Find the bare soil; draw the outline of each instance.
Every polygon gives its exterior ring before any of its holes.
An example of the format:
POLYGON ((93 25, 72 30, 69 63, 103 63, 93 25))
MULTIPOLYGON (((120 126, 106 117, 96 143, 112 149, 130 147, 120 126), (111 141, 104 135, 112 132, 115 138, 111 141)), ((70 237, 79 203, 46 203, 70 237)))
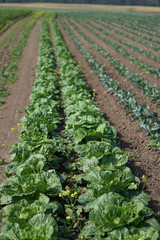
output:
MULTIPOLYGON (((18 78, 17 83, 10 85, 9 90, 11 94, 10 94, 6 100, 5 109, 1 113, 2 117, 3 117, 0 121, 0 156, 5 159, 5 163, 10 163, 10 158, 9 153, 13 144, 18 140, 20 134, 12 132, 10 128, 14 128, 20 131, 20 127, 17 127, 17 123, 19 123, 21 118, 25 115, 25 109, 29 103, 29 97, 31 93, 34 80, 36 71, 36 67, 38 56, 39 45, 38 43, 40 35, 41 21, 42 20, 38 20, 33 29, 27 41, 27 45, 24 48, 20 62, 18 66, 17 74, 18 78)), ((4 167, 5 169, 5 165, 2 165, 0 171, 0 183, 6 178, 4 167)))
MULTIPOLYGON (((96 89, 96 97, 94 102, 100 109, 104 114, 105 117, 117 130, 121 148, 126 151, 132 153, 133 155, 129 160, 128 165, 132 170, 135 174, 141 178, 143 174, 146 175, 146 179, 147 189, 145 190, 149 195, 151 197, 150 206, 157 213, 160 209, 160 153, 149 147, 147 145, 149 142, 149 137, 144 134, 146 133, 142 130, 137 132, 137 126, 138 126, 136 122, 130 122, 129 115, 127 116, 125 110, 120 102, 118 102, 118 99, 109 92, 107 90, 102 82, 100 82, 96 74, 94 74, 86 61, 82 55, 77 49, 71 39, 65 31, 58 20, 57 21, 58 25, 62 33, 64 40, 68 46, 74 57, 77 62, 81 61, 81 68, 87 82, 91 89, 96 89)), ((114 79, 114 76, 111 77, 114 79)))

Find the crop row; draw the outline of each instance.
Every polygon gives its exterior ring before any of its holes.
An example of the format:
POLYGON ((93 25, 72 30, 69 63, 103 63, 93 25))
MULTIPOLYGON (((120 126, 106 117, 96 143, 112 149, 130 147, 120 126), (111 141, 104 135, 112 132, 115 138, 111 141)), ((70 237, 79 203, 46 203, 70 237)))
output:
MULTIPOLYGON (((97 37, 103 41, 105 43, 110 46, 115 50, 121 54, 125 57, 129 59, 131 63, 136 65, 140 68, 145 70, 151 74, 152 74, 158 78, 160 78, 160 70, 155 68, 155 66, 147 64, 147 63, 141 61, 138 57, 134 56, 131 54, 129 52, 119 45, 109 40, 105 37, 102 35, 101 35, 94 30, 95 29, 103 33, 104 35, 109 36, 115 39, 116 39, 115 35, 111 34, 107 32, 102 28, 96 26, 90 22, 89 23, 90 27, 85 24, 84 22, 80 22, 81 25, 85 27, 88 31, 92 33, 97 37)), ((87 20, 86 21, 87 23, 87 20)))
POLYGON ((119 73, 125 77, 125 79, 130 81, 134 84, 137 85, 138 89, 139 87, 145 96, 146 95, 149 98, 156 103, 157 107, 160 103, 159 89, 155 89, 156 85, 154 84, 149 84, 147 80, 145 80, 142 76, 138 74, 130 73, 129 69, 122 64, 118 59, 110 55, 108 51, 107 51, 102 47, 101 47, 94 42, 90 37, 83 32, 72 22, 67 17, 67 20, 74 29, 85 39, 103 56, 112 64, 119 73))
POLYGON ((112 91, 114 95, 118 97, 128 111, 128 112, 133 114, 134 118, 138 120, 139 124, 140 127, 145 129, 147 132, 147 134, 151 136, 151 145, 156 146, 160 149, 160 138, 159 131, 160 127, 159 120, 155 113, 151 113, 148 106, 146 105, 138 105, 137 102, 136 97, 131 92, 127 92, 122 89, 119 85, 119 82, 115 81, 114 81, 105 73, 103 64, 96 60, 91 53, 90 53, 85 49, 84 45, 80 44, 80 43, 69 29, 64 23, 62 19, 61 18, 61 22, 63 26, 63 27, 72 39, 76 46, 81 52, 93 70, 99 77, 100 81, 102 81, 109 91, 112 91))
POLYGON ((15 144, 12 149, 11 154, 12 163, 6 166, 6 171, 8 178, 1 185, 0 193, 1 195, 1 204, 5 206, 2 211, 4 216, 3 222, 6 224, 2 227, 2 234, 1 239, 5 240, 10 239, 36 239, 57 239, 58 229, 57 221, 55 220, 54 215, 61 206, 57 201, 57 197, 62 188, 60 176, 55 171, 56 165, 58 165, 59 159, 58 155, 61 148, 61 138, 59 132, 59 124, 61 123, 61 119, 59 111, 59 93, 57 79, 54 69, 56 67, 48 34, 48 28, 44 21, 41 33, 39 57, 38 62, 38 69, 32 93, 30 99, 30 105, 27 107, 25 116, 22 120, 23 124, 21 134, 20 141, 15 144))

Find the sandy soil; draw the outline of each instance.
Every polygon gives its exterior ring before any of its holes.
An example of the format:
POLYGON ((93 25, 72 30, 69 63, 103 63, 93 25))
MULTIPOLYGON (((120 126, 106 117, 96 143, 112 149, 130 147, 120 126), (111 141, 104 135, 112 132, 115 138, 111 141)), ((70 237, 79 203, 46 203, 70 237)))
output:
POLYGON ((157 213, 160 209, 160 170, 159 172, 160 164, 160 152, 155 152, 152 148, 146 147, 149 142, 149 137, 144 134, 146 133, 142 130, 140 131, 136 131, 137 127, 137 122, 130 122, 129 117, 124 109, 121 103, 118 102, 118 99, 109 92, 99 80, 97 76, 91 70, 88 64, 84 58, 81 54, 77 49, 71 39, 68 35, 64 30, 59 21, 57 20, 58 24, 60 28, 64 39, 69 48, 73 55, 76 61, 81 61, 81 65, 83 73, 85 76, 86 81, 89 85, 91 89, 96 89, 96 93, 95 104, 99 106, 100 110, 104 113, 105 118, 112 124, 114 125, 117 130, 121 148, 128 152, 131 152, 133 155, 130 159, 128 163, 129 166, 135 174, 141 178, 144 173, 146 176, 146 180, 147 188, 146 192, 150 195, 151 199, 150 203, 150 207, 157 213))

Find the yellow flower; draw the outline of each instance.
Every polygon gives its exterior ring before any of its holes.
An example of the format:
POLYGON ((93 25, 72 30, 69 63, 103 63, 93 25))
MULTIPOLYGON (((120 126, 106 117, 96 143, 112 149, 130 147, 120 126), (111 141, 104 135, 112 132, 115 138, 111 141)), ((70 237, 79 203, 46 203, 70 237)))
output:
POLYGON ((70 194, 70 190, 66 190, 66 194, 69 195, 70 194))
POLYGON ((64 195, 61 193, 59 193, 59 197, 62 197, 64 195))
POLYGON ((20 126, 22 124, 18 123, 17 122, 17 126, 20 126))
POLYGON ((92 95, 90 94, 87 96, 90 97, 92 95))
POLYGON ((75 173, 73 177, 76 179, 77 179, 76 175, 75 173))
POLYGON ((144 176, 146 175, 142 175, 142 178, 144 181, 146 177, 144 176))
POLYGON ((92 90, 95 92, 95 89, 92 90))
POLYGON ((137 185, 135 185, 134 188, 137 189, 137 185))
POLYGON ((71 194, 71 196, 73 199, 75 195, 73 194, 71 194))
POLYGON ((64 76, 64 74, 61 74, 61 76, 64 76))
POLYGON ((3 148, 5 145, 6 144, 2 144, 3 148))
POLYGON ((131 184, 133 187, 134 183, 134 182, 132 182, 131 184))
POLYGON ((77 192, 74 192, 74 195, 77 195, 77 192))
POLYGON ((144 240, 142 238, 138 238, 138 240, 144 240))
POLYGON ((15 131, 15 128, 11 128, 11 131, 15 131))
POLYGON ((21 127, 24 128, 24 126, 21 127))
POLYGON ((68 190, 69 190, 69 186, 66 186, 65 189, 68 190))
POLYGON ((80 239, 84 239, 84 237, 85 236, 81 235, 80 239))
POLYGON ((57 82, 60 84, 61 84, 61 81, 57 82))
POLYGON ((70 216, 68 216, 67 215, 66 220, 70 220, 70 216))

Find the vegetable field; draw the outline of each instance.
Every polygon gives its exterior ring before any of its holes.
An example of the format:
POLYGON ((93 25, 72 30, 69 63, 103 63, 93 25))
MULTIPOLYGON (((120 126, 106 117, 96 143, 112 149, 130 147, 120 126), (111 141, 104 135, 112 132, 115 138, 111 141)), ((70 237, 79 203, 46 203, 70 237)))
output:
POLYGON ((160 180, 159 176, 160 160, 160 22, 160 15, 101 12, 62 12, 57 14, 53 13, 35 14, 33 25, 41 16, 42 24, 39 45, 39 54, 35 78, 29 105, 26 108, 24 117, 17 124, 17 128, 11 128, 12 134, 19 134, 19 141, 14 144, 10 153, 11 162, 5 166, 6 178, 0 185, 0 196, 2 220, 3 224, 1 231, 0 239, 5 240, 51 240, 71 240, 75 239, 94 240, 160 240, 159 212, 160 208, 160 180))

